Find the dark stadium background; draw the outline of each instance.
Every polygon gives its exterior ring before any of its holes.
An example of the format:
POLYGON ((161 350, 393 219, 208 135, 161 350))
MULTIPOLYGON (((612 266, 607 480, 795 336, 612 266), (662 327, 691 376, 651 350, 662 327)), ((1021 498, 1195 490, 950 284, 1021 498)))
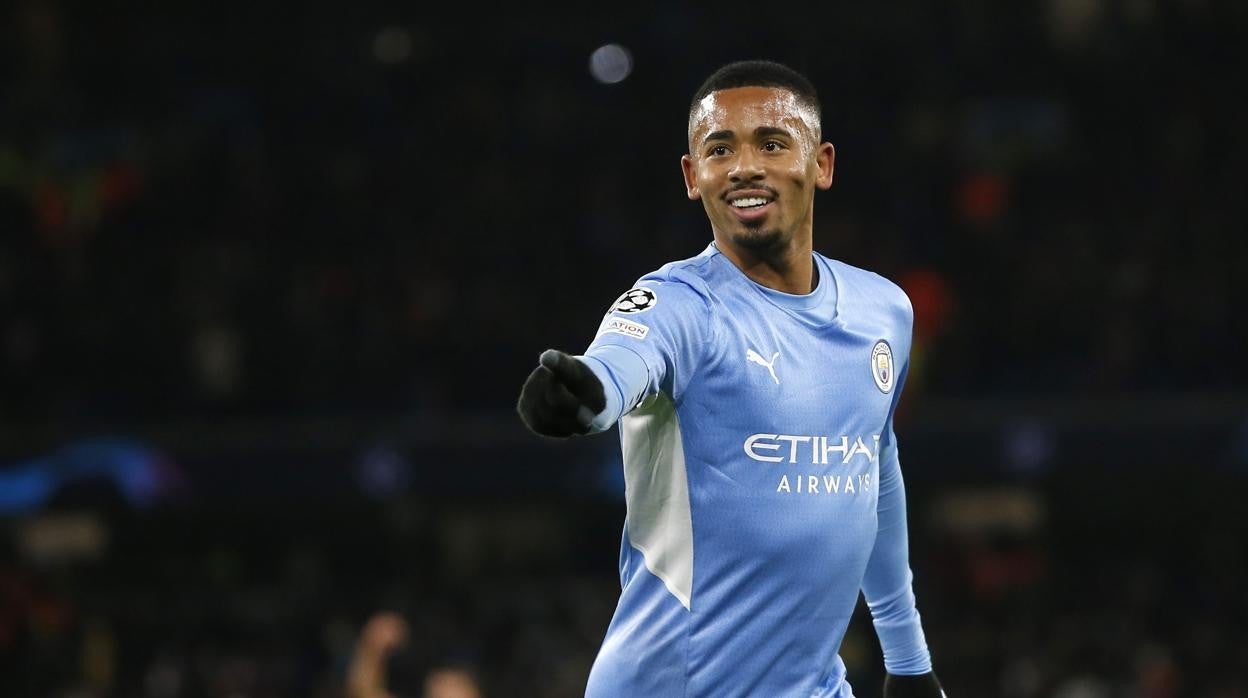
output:
MULTIPOLYGON (((554 444, 526 434, 511 410, 521 382, 545 346, 583 350, 608 303, 644 271, 698 252, 710 238, 700 206, 686 201, 678 172, 688 98, 704 76, 726 60, 767 56, 809 73, 822 93, 825 135, 838 146, 836 185, 816 202, 816 248, 900 282, 917 308, 914 364, 898 424, 909 494, 916 589, 937 668, 952 697, 1248 697, 1248 280, 1248 97, 1239 63, 1248 34, 1248 5, 1234 0, 1038 0, 822 4, 608 5, 576 11, 520 5, 385 3, 138 3, 19 0, 0 6, 0 695, 17 697, 340 696, 351 643, 369 614, 391 608, 410 621, 413 641, 393 662, 393 688, 414 697, 425 668, 451 660, 476 666, 489 696, 577 696, 613 608, 623 505, 615 436, 554 444), (612 43, 627 49, 627 78, 608 84, 591 75, 591 54, 612 43)), ((867 617, 857 618, 842 649, 860 697, 877 695, 883 664, 867 617)), ((618 70, 620 53, 606 50, 597 67, 618 70)))

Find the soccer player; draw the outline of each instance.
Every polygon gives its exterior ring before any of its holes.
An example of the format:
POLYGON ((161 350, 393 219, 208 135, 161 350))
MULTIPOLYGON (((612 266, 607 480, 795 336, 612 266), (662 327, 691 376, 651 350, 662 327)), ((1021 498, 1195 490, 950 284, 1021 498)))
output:
POLYGON ((689 198, 703 203, 714 239, 701 254, 645 275, 609 308, 589 349, 581 357, 547 349, 522 388, 517 410, 532 431, 555 438, 602 431, 619 421, 625 472, 627 511, 620 558, 621 598, 588 680, 587 697, 852 697, 838 650, 861 589, 868 603, 884 654, 887 698, 941 698, 912 592, 904 492, 892 420, 906 375, 913 317, 910 301, 896 285, 872 273, 812 252, 813 195, 833 182, 834 148, 822 140, 818 96, 807 78, 776 62, 750 61, 728 64, 711 75, 693 97, 688 120, 688 153, 680 159, 689 198))

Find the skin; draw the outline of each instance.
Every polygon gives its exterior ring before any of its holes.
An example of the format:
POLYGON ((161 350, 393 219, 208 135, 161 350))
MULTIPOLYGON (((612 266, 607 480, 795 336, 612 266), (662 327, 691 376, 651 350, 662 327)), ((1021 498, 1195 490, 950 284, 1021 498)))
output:
POLYGON ((810 293, 817 283, 812 255, 814 191, 831 187, 835 153, 832 143, 822 142, 817 115, 786 89, 769 87, 739 87, 714 92, 702 100, 689 123, 689 153, 680 160, 689 199, 703 202, 718 249, 756 283, 793 295, 810 293), (757 211, 741 214, 728 201, 733 197, 739 197, 746 191, 772 200, 757 211))
POLYGON ((361 632, 348 667, 345 692, 348 698, 393 698, 386 686, 385 662, 391 655, 405 644, 408 636, 408 626, 401 616, 388 612, 382 612, 371 617, 361 632))
POLYGON ((473 676, 463 671, 448 668, 434 671, 425 679, 424 698, 481 698, 481 693, 473 676))

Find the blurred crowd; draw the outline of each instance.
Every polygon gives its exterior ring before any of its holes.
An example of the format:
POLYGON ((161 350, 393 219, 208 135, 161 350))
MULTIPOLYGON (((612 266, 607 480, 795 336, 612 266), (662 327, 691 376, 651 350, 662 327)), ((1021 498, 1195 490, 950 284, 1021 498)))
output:
POLYGON ((900 6, 844 8, 824 20, 812 6, 809 19, 742 28, 728 5, 712 14, 674 3, 623 7, 589 18, 526 8, 526 19, 443 6, 436 17, 399 4, 285 10, 263 3, 235 13, 197 6, 115 13, 51 0, 23 0, 5 9, 0 34, 0 405, 6 419, 34 420, 242 413, 492 409, 509 403, 535 354, 548 345, 583 349, 608 303, 645 271, 700 251, 711 238, 701 208, 685 199, 678 172, 688 98, 703 76, 727 59, 761 55, 789 62, 815 79, 825 105, 824 135, 838 146, 837 184, 816 205, 816 248, 890 277, 908 288, 919 316, 915 386, 940 394, 1217 391, 1248 386, 1243 362, 1225 360, 1245 348, 1245 236, 1246 94, 1234 67, 1247 21, 1241 3, 1215 0, 1031 0, 1021 4, 904 2, 900 6), (586 66, 591 50, 615 40, 632 50, 633 74, 616 85, 596 84, 586 66))
MULTIPOLYGON (((136 514, 119 511, 94 515, 105 550, 66 545, 67 535, 25 535, 0 558, 0 695, 36 698, 299 696, 327 698, 474 698, 478 695, 559 698, 583 695, 585 680, 620 590, 612 573, 622 511, 599 503, 520 503, 410 499, 388 504, 292 503, 280 512, 255 506, 136 514)), ((916 590, 934 660, 950 695, 1004 698, 1241 698, 1248 695, 1248 606, 1242 591, 1248 560, 1241 542, 1247 531, 1226 496, 1210 503, 1222 512, 1210 522, 1155 514, 1160 495, 1109 516, 1089 502, 1051 511, 1031 523, 1002 521, 973 529, 938 526, 932 508, 954 500, 963 508, 985 494, 924 491, 911 509, 916 590)), ((878 696, 883 665, 866 610, 861 607, 841 650, 858 696, 878 696)), ((1058 500, 1100 488, 1081 481, 1051 494, 1058 500)), ((42 517, 45 527, 72 515, 67 511, 42 517)))

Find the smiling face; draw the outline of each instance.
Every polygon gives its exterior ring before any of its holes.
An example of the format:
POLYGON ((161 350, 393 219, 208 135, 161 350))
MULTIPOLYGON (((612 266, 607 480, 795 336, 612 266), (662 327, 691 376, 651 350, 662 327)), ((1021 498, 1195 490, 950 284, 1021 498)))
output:
POLYGON ((821 143, 817 113, 786 89, 769 87, 741 87, 715 91, 703 99, 691 115, 689 129, 690 154, 682 157, 682 168, 689 198, 702 201, 719 245, 729 244, 760 257, 781 254, 797 243, 808 251, 813 223, 813 200, 815 189, 828 189, 832 180, 834 152, 831 143, 821 143))

